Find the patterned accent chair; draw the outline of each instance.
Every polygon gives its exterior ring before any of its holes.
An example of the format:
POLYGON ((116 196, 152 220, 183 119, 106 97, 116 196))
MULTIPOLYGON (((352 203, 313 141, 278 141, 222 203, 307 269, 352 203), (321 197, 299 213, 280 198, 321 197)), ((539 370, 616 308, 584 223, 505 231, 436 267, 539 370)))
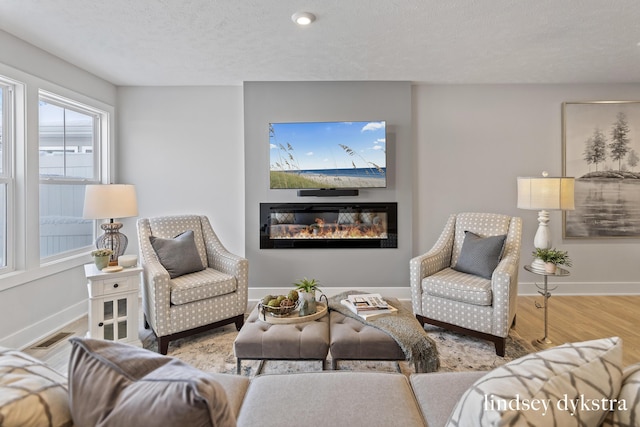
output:
POLYGON ((193 334, 232 323, 239 329, 243 326, 248 299, 248 260, 227 251, 214 232, 206 216, 186 215, 151 218, 140 218, 137 222, 141 264, 143 268, 143 287, 142 291, 145 328, 151 327, 157 337, 159 354, 167 354, 169 342, 193 334), (160 262, 150 240, 150 236, 166 239, 171 239, 189 230, 193 230, 196 248, 205 269, 173 278, 160 262))
POLYGON ((506 341, 510 328, 515 324, 522 225, 521 218, 489 213, 461 213, 451 215, 437 242, 427 253, 413 258, 410 262, 410 274, 412 306, 417 319, 423 324, 427 323, 494 342, 497 354, 504 357, 506 341), (502 256, 490 279, 457 271, 452 268, 457 264, 465 237, 465 231, 470 231, 482 237, 506 235, 502 256))

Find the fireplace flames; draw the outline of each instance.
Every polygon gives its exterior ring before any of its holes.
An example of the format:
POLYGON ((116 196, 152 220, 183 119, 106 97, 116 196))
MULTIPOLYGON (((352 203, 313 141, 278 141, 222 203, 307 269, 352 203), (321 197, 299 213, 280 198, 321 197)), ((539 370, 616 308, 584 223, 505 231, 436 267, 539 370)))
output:
POLYGON ((386 239, 388 235, 381 224, 366 224, 362 223, 348 224, 328 224, 321 218, 316 218, 314 224, 308 226, 297 224, 281 224, 271 227, 270 239, 386 239))

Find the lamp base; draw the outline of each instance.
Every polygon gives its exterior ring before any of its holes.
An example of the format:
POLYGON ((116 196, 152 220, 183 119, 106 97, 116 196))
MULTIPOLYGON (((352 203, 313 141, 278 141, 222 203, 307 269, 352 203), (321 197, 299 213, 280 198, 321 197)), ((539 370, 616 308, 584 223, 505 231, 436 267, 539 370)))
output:
POLYGON ((101 223, 101 228, 105 233, 97 238, 96 243, 96 247, 99 249, 111 249, 113 252, 110 259, 110 265, 117 265, 118 257, 124 254, 128 244, 128 238, 124 234, 119 232, 123 225, 122 223, 115 222, 101 223))

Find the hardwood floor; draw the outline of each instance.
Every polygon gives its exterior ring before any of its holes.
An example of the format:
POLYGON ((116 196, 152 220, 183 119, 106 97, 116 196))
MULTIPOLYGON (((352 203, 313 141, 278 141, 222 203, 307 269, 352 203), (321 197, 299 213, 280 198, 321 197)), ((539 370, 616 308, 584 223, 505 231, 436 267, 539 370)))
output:
MULTIPOLYGON (((637 329, 640 324, 640 296, 552 296, 549 300, 548 317, 549 321, 548 336, 555 344, 582 341, 613 336, 617 336, 623 339, 623 362, 624 366, 640 362, 640 334, 637 329)), ((542 303, 542 296, 519 296, 518 301, 518 311, 515 329, 527 342, 544 336, 543 309, 536 309, 535 302, 542 303)), ((29 348, 24 351, 48 363, 59 372, 66 373, 70 350, 70 345, 66 339, 46 349, 29 348)), ((87 318, 84 317, 62 329, 73 333, 77 336, 84 336, 87 331, 87 318)), ((150 332, 140 327, 141 336, 148 336, 150 332)))
MULTIPOLYGON (((567 342, 585 341, 604 337, 617 336, 623 339, 623 366, 640 362, 640 296, 552 296, 548 301, 548 337, 557 345, 567 342)), ((542 296, 519 296, 518 301, 517 323, 515 329, 524 339, 531 340, 544 337, 543 309, 537 309, 534 303, 536 301, 542 304, 542 296)))

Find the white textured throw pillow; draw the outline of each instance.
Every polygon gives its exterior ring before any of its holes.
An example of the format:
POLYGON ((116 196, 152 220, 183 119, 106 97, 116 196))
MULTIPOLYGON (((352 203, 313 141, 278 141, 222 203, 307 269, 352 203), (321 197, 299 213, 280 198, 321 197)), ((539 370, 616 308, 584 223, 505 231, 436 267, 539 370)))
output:
POLYGON ((0 347, 0 426, 7 427, 37 427, 41 426, 56 427, 68 427, 73 425, 70 411, 66 377, 62 375, 44 363, 22 352, 0 347))
POLYGON ((638 425, 640 422, 640 363, 638 363, 627 367, 623 370, 623 377, 621 389, 618 398, 619 404, 614 411, 610 412, 601 427, 621 427, 638 425))
POLYGON ((500 425, 521 426, 599 426, 619 395, 622 378, 622 339, 615 337, 578 343, 570 343, 519 358, 492 371, 474 383, 461 398, 449 419, 448 426, 496 426, 500 425))

